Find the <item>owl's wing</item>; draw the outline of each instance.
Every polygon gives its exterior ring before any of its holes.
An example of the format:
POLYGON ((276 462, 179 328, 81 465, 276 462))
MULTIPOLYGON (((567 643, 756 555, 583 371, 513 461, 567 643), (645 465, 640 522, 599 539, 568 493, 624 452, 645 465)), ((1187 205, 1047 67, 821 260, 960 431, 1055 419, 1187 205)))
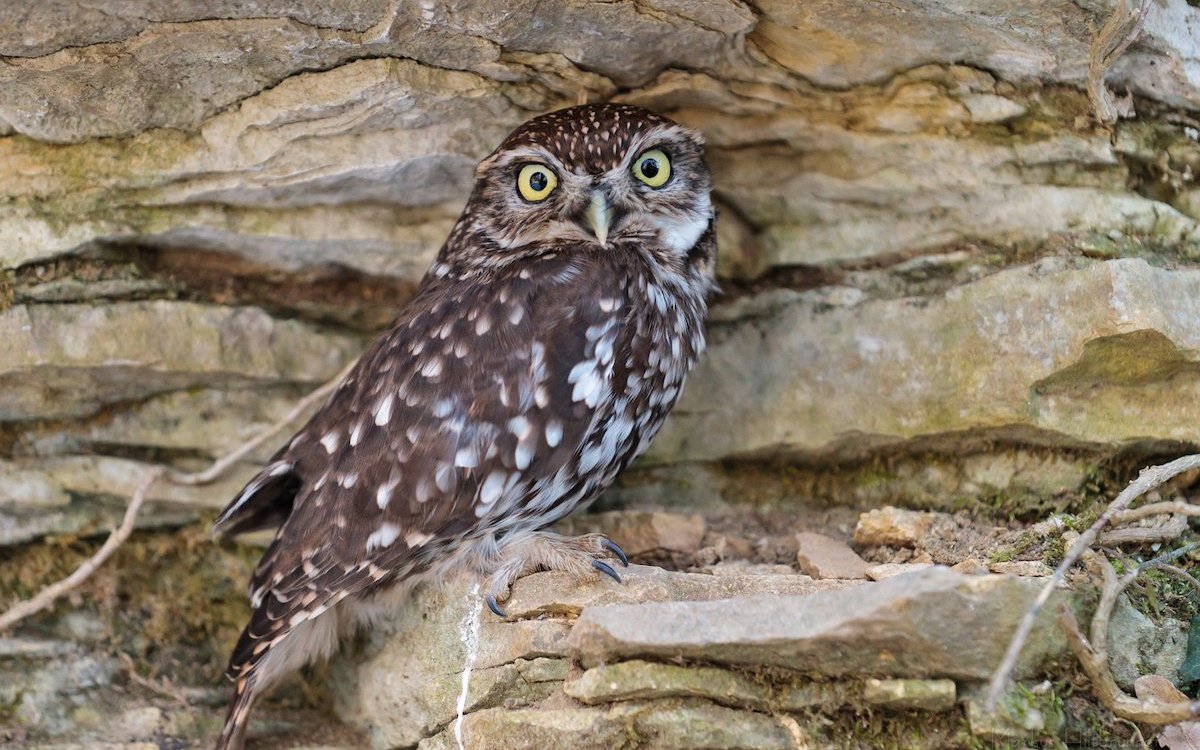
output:
MULTIPOLYGON (((600 401, 611 393, 615 355, 625 327, 624 280, 607 262, 585 270, 586 257, 549 256, 499 274, 486 284, 429 279, 394 327, 373 345, 342 385, 265 472, 296 478, 294 506, 252 578, 251 595, 255 611, 230 661, 230 676, 242 674, 290 630, 345 598, 427 568, 483 523, 499 532, 516 513, 550 514, 550 504, 571 488, 567 466, 577 453, 600 401)), ((269 504, 279 507, 278 491, 269 504)))

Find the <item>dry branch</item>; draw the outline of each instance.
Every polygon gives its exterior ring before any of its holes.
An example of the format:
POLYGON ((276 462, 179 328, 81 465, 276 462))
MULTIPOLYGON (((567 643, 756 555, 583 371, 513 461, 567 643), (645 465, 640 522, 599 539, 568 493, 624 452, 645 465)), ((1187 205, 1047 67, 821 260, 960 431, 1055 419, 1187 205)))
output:
POLYGON ((138 514, 150 489, 160 480, 179 485, 195 486, 211 483, 225 474, 229 469, 302 415, 318 401, 326 397, 354 366, 353 361, 333 378, 301 399, 285 416, 254 437, 215 461, 204 471, 193 473, 183 473, 164 467, 154 467, 134 491, 126 508, 121 524, 109 536, 99 550, 68 576, 48 586, 26 601, 19 602, 0 616, 0 632, 10 629, 20 621, 50 606, 67 593, 80 585, 107 561, 133 531, 138 514))
POLYGON ((993 710, 1008 684, 1021 652, 1032 630, 1038 615, 1055 589, 1063 583, 1067 572, 1096 542, 1101 531, 1124 512, 1134 500, 1183 472, 1200 467, 1200 455, 1193 454, 1182 457, 1163 465, 1145 468, 1109 505, 1094 523, 1076 539, 1019 624, 1000 665, 994 673, 990 682, 985 706, 989 711, 993 710))
POLYGON ((1162 565, 1161 570, 1177 577, 1191 584, 1198 594, 1200 592, 1200 581, 1190 573, 1173 565, 1162 565))
POLYGON ((1188 527, 1187 517, 1183 514, 1176 514, 1166 523, 1158 526, 1121 528, 1106 532, 1098 536, 1097 543, 1102 546, 1116 546, 1124 544, 1145 544, 1166 541, 1178 538, 1188 527))
POLYGON ((1105 661, 1081 633, 1073 611, 1065 603, 1060 606, 1059 621, 1064 627, 1069 645, 1080 661, 1100 701, 1118 716, 1132 721, 1153 724, 1172 724, 1192 718, 1200 712, 1200 703, 1163 704, 1143 701, 1129 696, 1115 683, 1105 661))
POLYGON ((1200 506, 1192 504, 1186 501, 1177 499, 1177 500, 1157 502, 1124 511, 1114 516, 1113 525, 1121 525, 1134 522, 1149 517, 1168 514, 1173 515, 1200 516, 1200 506))
POLYGON ((137 515, 150 488, 166 471, 156 467, 135 490, 127 507, 121 523, 109 536, 99 550, 68 576, 50 585, 28 600, 18 603, 0 616, 0 631, 10 628, 21 620, 44 609, 91 576, 116 550, 126 540, 133 530, 137 515))
POLYGON ((1175 723, 1200 716, 1200 702, 1186 702, 1166 703, 1142 700, 1129 695, 1117 685, 1108 666, 1107 649, 1107 635, 1112 611, 1119 596, 1141 573, 1152 568, 1174 569, 1169 563, 1194 549, 1196 545, 1190 545, 1137 566, 1133 571, 1118 579, 1112 565, 1103 555, 1091 553, 1101 570, 1103 582, 1101 597, 1091 623, 1090 641, 1083 636, 1073 611, 1065 603, 1060 606, 1059 620, 1065 630, 1069 644, 1079 660, 1101 702, 1118 717, 1136 722, 1162 725, 1175 723))

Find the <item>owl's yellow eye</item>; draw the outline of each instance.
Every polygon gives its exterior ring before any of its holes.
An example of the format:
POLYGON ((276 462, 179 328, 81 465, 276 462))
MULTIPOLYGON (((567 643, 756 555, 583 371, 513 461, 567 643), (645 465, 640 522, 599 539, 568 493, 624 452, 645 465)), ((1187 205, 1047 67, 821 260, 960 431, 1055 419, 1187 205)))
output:
POLYGON ((668 157, 662 150, 657 148, 648 150, 639 155, 633 164, 632 170, 635 177, 642 182, 652 188, 659 188, 666 184, 671 175, 671 165, 668 157))
POLYGON ((556 176, 552 170, 544 165, 535 163, 523 166, 518 175, 518 189, 521 196, 526 200, 532 202, 539 202, 545 200, 557 186, 558 181, 556 176))

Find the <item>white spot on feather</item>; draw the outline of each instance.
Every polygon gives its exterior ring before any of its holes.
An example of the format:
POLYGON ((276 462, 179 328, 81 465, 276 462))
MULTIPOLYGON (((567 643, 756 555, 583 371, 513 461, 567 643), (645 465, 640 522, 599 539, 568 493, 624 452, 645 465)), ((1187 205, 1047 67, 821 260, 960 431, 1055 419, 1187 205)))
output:
POLYGON ((410 532, 404 536, 405 543, 411 548, 417 548, 423 546, 434 538, 432 534, 420 532, 410 532))
POLYGON ((421 374, 425 377, 431 379, 441 376, 443 365, 441 357, 434 357, 422 367, 421 374))
POLYGON ((377 506, 382 510, 386 508, 391 498, 395 488, 394 484, 389 483, 380 486, 377 490, 376 497, 377 506))
POLYGON ((438 461, 435 471, 435 482, 438 489, 443 493, 447 493, 450 491, 454 474, 453 468, 449 463, 438 461))
POLYGON ((480 490, 479 502, 483 505, 490 505, 499 499, 505 488, 505 484, 508 479, 507 473, 502 471, 493 471, 486 478, 480 490))
POLYGON ((385 548, 391 545, 398 537, 400 533, 400 528, 394 524, 388 523, 384 523, 374 532, 368 538, 366 544, 366 550, 370 552, 378 548, 385 548))
POLYGON ((517 468, 523 470, 528 468, 531 464, 534 453, 534 448, 532 444, 528 443, 519 443, 514 454, 514 461, 517 468))
POLYGON ((479 454, 478 449, 474 446, 461 448, 456 452, 454 464, 461 468, 476 468, 479 464, 479 454))
POLYGON ((563 434, 563 424, 557 419, 550 419, 545 426, 545 435, 548 446, 552 448, 557 446, 561 441, 563 434))
POLYGON ((321 443, 328 454, 332 454, 336 450, 340 443, 340 436, 336 430, 326 433, 321 439, 321 443))
POLYGON ((433 415, 438 418, 445 418, 451 414, 455 405, 454 401, 450 398, 443 398, 435 402, 432 411, 433 415))
POLYGON ((374 421, 379 426, 385 425, 390 421, 394 400, 394 395, 390 392, 377 406, 374 412, 374 421))
POLYGON ((530 421, 523 416, 517 416, 509 420, 507 424, 509 431, 520 440, 524 440, 530 433, 532 429, 532 425, 530 421))
POLYGON ((599 403, 604 383, 603 377, 597 368, 597 363, 589 359, 576 365, 571 371, 568 377, 568 382, 574 384, 572 395, 572 400, 576 402, 583 401, 592 409, 599 403))

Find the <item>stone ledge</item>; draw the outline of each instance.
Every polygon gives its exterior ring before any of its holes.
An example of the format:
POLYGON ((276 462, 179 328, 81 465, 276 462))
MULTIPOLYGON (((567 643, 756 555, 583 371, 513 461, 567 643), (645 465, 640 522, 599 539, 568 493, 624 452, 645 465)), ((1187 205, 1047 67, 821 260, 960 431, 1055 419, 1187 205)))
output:
MULTIPOLYGON (((339 717, 370 736, 373 747, 453 748, 458 701, 465 706, 462 730, 475 747, 501 747, 506 739, 534 737, 536 747, 569 741, 572 747, 600 747, 630 727, 669 747, 758 747, 788 746, 793 737, 789 713, 870 705, 884 711, 943 711, 955 704, 955 683, 978 684, 995 667, 1017 621, 1037 593, 1039 582, 998 575, 965 576, 937 566, 878 582, 816 581, 799 574, 712 576, 631 565, 621 586, 607 580, 581 581, 556 573, 538 573, 519 580, 506 606, 514 620, 503 621, 486 611, 464 581, 436 591, 423 591, 333 667, 339 717), (711 730, 723 722, 738 727, 739 744, 728 744, 711 730), (469 652, 467 633, 477 633, 477 650, 469 652), (462 696, 464 668, 470 668, 466 693, 462 696)), ((1020 668, 1027 676, 1066 647, 1062 638, 1044 617, 1031 640, 1020 668)))
MULTIPOLYGON (((1027 583, 1007 576, 964 576, 941 566, 839 591, 827 591, 804 596, 783 594, 746 596, 707 602, 675 601, 594 607, 583 612, 568 638, 572 655, 588 666, 630 658, 695 661, 746 667, 772 667, 839 677, 853 674, 985 680, 1002 658, 1005 641, 1042 585, 1038 582, 1027 583)), ((1066 647, 1046 615, 1025 651, 1025 670, 1066 647)))

